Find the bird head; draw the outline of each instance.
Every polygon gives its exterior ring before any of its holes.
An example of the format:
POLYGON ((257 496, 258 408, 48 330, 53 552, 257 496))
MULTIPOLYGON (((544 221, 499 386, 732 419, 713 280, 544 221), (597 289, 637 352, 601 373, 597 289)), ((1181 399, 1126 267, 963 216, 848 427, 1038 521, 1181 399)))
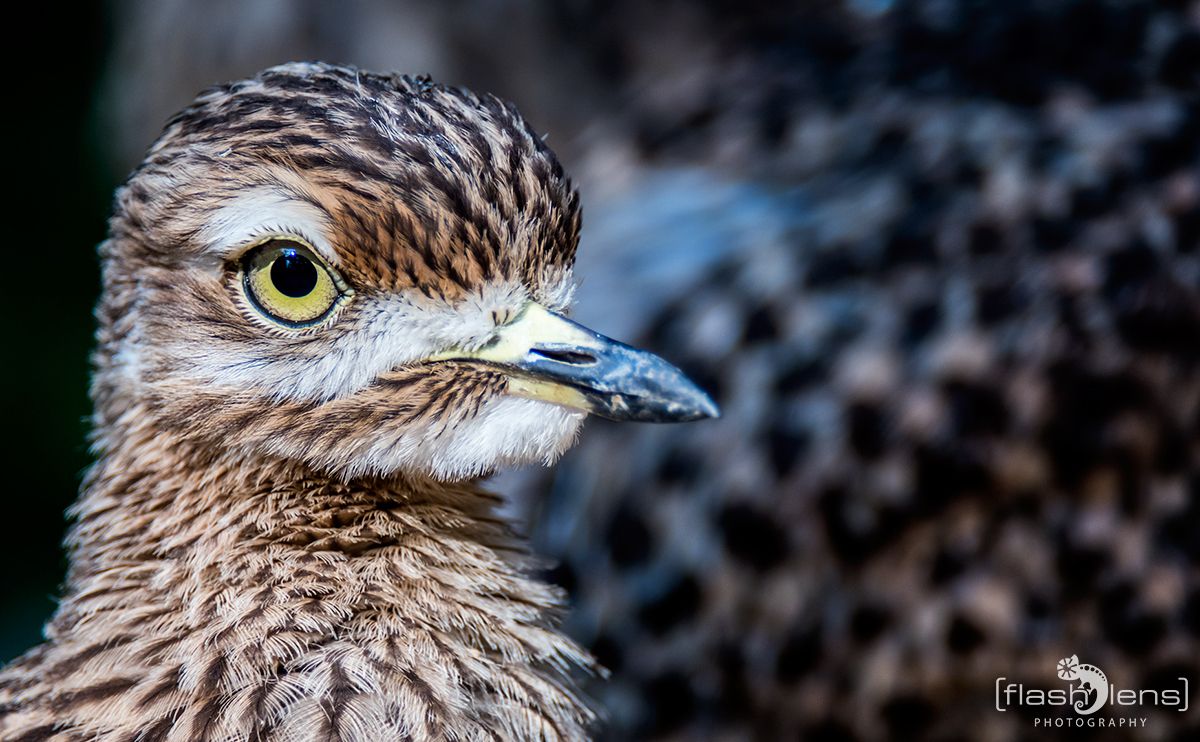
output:
POLYGON ((510 103, 417 79, 317 64, 292 64, 207 91, 173 119, 119 193, 109 239, 101 248, 104 278, 95 387, 100 449, 112 444, 104 432, 138 425, 236 454, 281 456, 339 476, 404 473, 452 480, 483 475, 502 465, 552 459, 570 444, 588 412, 622 420, 677 421, 717 415, 713 402, 666 361, 604 337, 565 318, 574 287, 572 265, 580 231, 579 197, 555 157, 510 103))

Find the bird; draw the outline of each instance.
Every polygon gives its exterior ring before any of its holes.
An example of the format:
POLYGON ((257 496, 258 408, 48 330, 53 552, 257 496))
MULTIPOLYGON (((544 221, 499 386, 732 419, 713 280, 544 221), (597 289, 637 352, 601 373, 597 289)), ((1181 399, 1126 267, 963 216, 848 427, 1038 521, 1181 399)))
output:
POLYGON ((419 77, 377 74, 342 65, 290 63, 206 91, 172 119, 116 195, 108 236, 101 246, 102 282, 92 387, 94 464, 85 476, 67 540, 69 567, 60 602, 38 645, 0 671, 0 737, 7 740, 565 740, 586 738, 597 712, 576 688, 573 672, 603 672, 583 649, 558 630, 562 591, 534 576, 538 564, 480 480, 505 465, 552 461, 573 443, 586 416, 661 423, 717 417, 713 401, 673 365, 568 320, 581 218, 580 197, 557 159, 512 104, 419 77))

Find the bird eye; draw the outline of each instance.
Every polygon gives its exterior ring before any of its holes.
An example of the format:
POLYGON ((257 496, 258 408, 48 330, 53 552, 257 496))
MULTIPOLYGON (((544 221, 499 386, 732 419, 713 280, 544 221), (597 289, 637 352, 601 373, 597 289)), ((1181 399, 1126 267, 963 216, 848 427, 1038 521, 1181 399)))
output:
POLYGON ((342 295, 334 275, 310 249, 297 242, 286 240, 272 240, 248 252, 242 262, 243 282, 246 293, 256 308, 276 321, 289 326, 304 326, 313 324, 326 316, 342 295))

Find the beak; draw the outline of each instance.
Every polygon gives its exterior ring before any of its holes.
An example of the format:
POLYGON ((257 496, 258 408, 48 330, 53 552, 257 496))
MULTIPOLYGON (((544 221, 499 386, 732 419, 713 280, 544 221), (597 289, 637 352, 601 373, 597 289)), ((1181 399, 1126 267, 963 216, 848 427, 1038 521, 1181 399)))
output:
POLYGON ((678 369, 657 356, 608 338, 531 302, 516 319, 503 327, 489 344, 475 351, 451 351, 441 354, 430 360, 470 360, 484 362, 504 370, 509 375, 509 392, 517 396, 551 402, 619 421, 676 422, 719 417, 719 411, 714 402, 678 369))

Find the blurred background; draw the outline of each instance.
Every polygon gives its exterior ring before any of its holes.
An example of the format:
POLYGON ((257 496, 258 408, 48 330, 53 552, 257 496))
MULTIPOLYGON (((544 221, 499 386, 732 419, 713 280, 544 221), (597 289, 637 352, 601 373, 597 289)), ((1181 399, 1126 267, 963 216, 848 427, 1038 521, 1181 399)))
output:
POLYGON ((608 682, 585 681, 610 718, 601 736, 622 739, 1200 739, 1200 715, 1143 707, 1144 729, 1041 731, 1031 710, 993 710, 997 676, 1042 689, 1063 687, 1054 664, 1068 655, 1101 667, 1119 688, 1166 688, 1200 680, 1200 1, 1109 0, 694 2, 455 0, 448 2, 275 0, 159 1, 82 6, 67 19, 47 16, 46 62, 10 74, 9 120, 22 129, 8 147, 16 226, 3 400, 10 427, 3 508, 9 521, 0 595, 0 660, 36 644, 65 566, 59 542, 87 459, 87 371, 98 279, 94 247, 103 237, 111 195, 169 117, 205 86, 288 60, 315 59, 421 74, 510 98, 548 139, 581 187, 585 209, 577 316, 588 325, 668 356, 713 393, 726 414, 714 424, 632 429, 590 421, 580 444, 556 469, 507 473, 496 480, 572 600, 565 626, 612 671, 608 682))

